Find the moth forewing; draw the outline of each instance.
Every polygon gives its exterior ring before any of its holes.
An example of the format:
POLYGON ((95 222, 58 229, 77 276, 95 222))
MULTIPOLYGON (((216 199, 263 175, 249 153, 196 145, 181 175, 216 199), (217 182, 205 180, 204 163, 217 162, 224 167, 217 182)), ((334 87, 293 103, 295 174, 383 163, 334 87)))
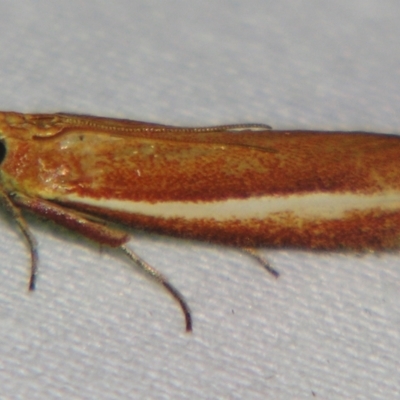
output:
POLYGON ((257 124, 227 125, 213 127, 183 128, 144 122, 65 114, 23 114, 3 112, 0 116, 1 199, 18 223, 29 243, 32 257, 31 288, 36 274, 36 244, 20 211, 25 209, 55 222, 104 245, 118 247, 168 290, 181 305, 186 319, 186 329, 191 331, 191 314, 181 294, 157 271, 125 246, 129 238, 125 230, 107 226, 106 220, 157 233, 242 247, 276 275, 275 271, 253 249, 259 247, 318 249, 381 250, 398 248, 400 235, 400 140, 399 136, 359 132, 336 132, 271 130, 269 126, 257 124))

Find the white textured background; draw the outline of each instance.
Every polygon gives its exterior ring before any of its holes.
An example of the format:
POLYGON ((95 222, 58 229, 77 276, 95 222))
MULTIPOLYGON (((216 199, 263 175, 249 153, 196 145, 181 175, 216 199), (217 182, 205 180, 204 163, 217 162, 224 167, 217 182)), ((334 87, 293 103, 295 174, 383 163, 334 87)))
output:
MULTIPOLYGON (((0 397, 10 399, 118 399, 142 398, 165 399, 309 399, 391 399, 400 398, 400 254, 356 255, 267 250, 263 251, 283 274, 276 282, 247 257, 234 250, 171 239, 139 235, 131 244, 143 257, 164 272, 184 294, 194 314, 194 334, 184 334, 181 314, 172 299, 139 273, 133 272, 125 259, 33 218, 28 219, 40 242, 40 273, 36 293, 27 294, 28 257, 25 245, 10 218, 2 212, 0 223, 0 397)), ((213 1, 185 0, 148 1, 4 0, 0 4, 0 109, 28 112, 66 111, 136 119, 182 125, 196 125, 262 121, 278 128, 366 129, 384 132, 400 132, 400 4, 398 0, 338 0, 334 2, 282 0, 213 1)))

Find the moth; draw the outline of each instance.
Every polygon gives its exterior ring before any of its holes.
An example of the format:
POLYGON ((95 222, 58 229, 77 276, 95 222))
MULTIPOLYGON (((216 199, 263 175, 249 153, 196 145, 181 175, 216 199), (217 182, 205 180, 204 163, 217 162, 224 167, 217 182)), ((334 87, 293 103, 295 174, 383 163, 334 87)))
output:
POLYGON ((192 331, 192 319, 188 305, 178 290, 159 272, 126 246, 131 236, 121 227, 108 226, 108 221, 155 233, 205 241, 241 248, 253 256, 274 275, 279 275, 255 250, 260 247, 338 250, 375 250, 396 249, 400 247, 400 136, 359 132, 331 132, 296 130, 273 130, 268 125, 252 124, 186 128, 136 121, 67 114, 24 114, 12 112, 0 112, 0 198, 19 226, 29 245, 31 257, 30 291, 34 289, 38 263, 37 246, 21 211, 26 210, 59 224, 102 245, 120 248, 136 264, 168 290, 182 308, 187 331, 192 331))

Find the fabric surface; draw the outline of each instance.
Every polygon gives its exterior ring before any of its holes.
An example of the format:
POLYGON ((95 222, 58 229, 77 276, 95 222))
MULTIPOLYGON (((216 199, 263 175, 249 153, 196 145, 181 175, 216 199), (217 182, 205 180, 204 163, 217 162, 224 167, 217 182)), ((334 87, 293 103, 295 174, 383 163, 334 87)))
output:
MULTIPOLYGON (((39 242, 40 268, 36 293, 27 293, 29 257, 21 235, 7 213, 0 213, 0 397, 10 399, 113 399, 117 398, 190 399, 392 399, 400 397, 400 300, 400 254, 362 254, 326 253, 265 249, 261 251, 282 274, 276 281, 246 255, 234 249, 137 233, 129 245, 167 276, 187 299, 194 317, 194 334, 185 334, 181 311, 165 292, 132 267, 123 255, 100 247, 28 215, 28 221, 39 242)), ((333 2, 282 0, 214 1, 90 1, 9 0, 0 2, 0 109, 24 112, 68 112, 127 118, 177 125, 204 125, 254 122, 267 123, 276 128, 337 129, 400 133, 400 50, 399 1, 341 0, 333 2)))

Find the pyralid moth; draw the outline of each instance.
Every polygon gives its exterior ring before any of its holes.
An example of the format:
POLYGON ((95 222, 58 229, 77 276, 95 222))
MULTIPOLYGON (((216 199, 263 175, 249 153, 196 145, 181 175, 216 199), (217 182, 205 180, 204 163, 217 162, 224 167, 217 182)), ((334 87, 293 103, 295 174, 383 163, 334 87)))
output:
POLYGON ((36 243, 21 213, 25 209, 81 234, 103 245, 121 248, 136 263, 168 289, 183 309, 188 332, 192 327, 190 311, 180 293, 157 271, 125 246, 130 237, 126 231, 110 227, 104 222, 111 221, 157 233, 241 247, 262 261, 253 249, 259 247, 279 247, 334 250, 339 249, 366 250, 397 249, 400 244, 400 136, 359 132, 287 131, 272 130, 266 125, 230 125, 200 128, 182 128, 143 122, 64 114, 23 114, 3 111, 0 115, 0 192, 3 203, 13 215, 29 243, 32 259, 29 289, 34 288, 37 265, 36 243))

